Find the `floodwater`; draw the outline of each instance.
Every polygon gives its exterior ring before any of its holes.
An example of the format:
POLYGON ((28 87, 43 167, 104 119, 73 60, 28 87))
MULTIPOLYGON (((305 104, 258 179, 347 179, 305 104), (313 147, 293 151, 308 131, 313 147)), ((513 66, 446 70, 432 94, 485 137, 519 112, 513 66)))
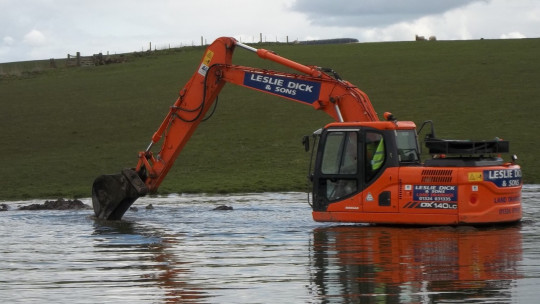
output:
POLYGON ((42 201, 6 202, 12 209, 0 213, 0 300, 5 303, 538 303, 540 291, 540 224, 536 218, 540 211, 540 185, 525 185, 523 192, 524 219, 520 224, 498 227, 441 227, 437 228, 368 226, 317 223, 313 222, 305 193, 272 193, 212 196, 208 195, 180 195, 140 198, 136 203, 138 211, 128 211, 122 221, 110 222, 93 219, 93 210, 45 211, 19 211, 16 207, 42 201), (233 211, 211 211, 218 205, 233 206, 233 211), (154 209, 144 209, 147 204, 153 204, 154 209))

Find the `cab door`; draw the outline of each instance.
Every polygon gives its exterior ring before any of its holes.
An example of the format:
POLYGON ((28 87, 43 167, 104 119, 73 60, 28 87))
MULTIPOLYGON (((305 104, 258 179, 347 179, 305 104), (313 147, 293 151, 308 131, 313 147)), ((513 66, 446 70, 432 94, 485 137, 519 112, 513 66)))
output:
POLYGON ((364 151, 364 162, 363 175, 362 179, 364 183, 361 196, 363 201, 363 212, 389 213, 397 211, 398 198, 397 197, 397 186, 398 182, 397 175, 397 168, 394 163, 395 163, 396 154, 391 152, 395 150, 394 143, 394 131, 386 131, 369 128, 365 128, 362 134, 363 138, 362 142, 364 151))
MULTIPOLYGON (((357 128, 346 129, 337 128, 323 131, 319 145, 315 167, 313 174, 313 207, 314 211, 325 211, 329 204, 341 201, 354 195, 358 192, 362 184, 362 153, 360 138, 361 130, 357 128)), ((362 202, 357 202, 360 206, 362 202)))

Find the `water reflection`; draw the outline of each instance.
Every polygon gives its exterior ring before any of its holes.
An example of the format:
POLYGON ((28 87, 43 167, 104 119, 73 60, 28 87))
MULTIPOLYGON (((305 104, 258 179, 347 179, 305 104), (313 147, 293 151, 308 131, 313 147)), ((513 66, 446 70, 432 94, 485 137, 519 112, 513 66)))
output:
POLYGON ((190 268, 186 267, 188 263, 182 261, 177 254, 181 252, 176 249, 180 245, 179 236, 155 227, 149 227, 127 221, 110 221, 96 220, 94 227, 95 242, 94 247, 96 252, 101 258, 109 261, 108 266, 102 269, 110 272, 112 276, 111 285, 123 283, 125 288, 133 287, 137 289, 141 287, 159 287, 164 293, 153 299, 165 303, 199 303, 201 299, 208 298, 202 287, 189 283, 190 268), (125 280, 120 276, 125 273, 125 280))
POLYGON ((519 225, 503 227, 493 227, 475 228, 471 227, 409 228, 365 226, 339 226, 319 228, 314 229, 310 257, 312 268, 311 287, 324 303, 407 303, 428 303, 465 299, 470 303, 491 301, 502 302, 510 302, 512 288, 522 275, 517 269, 522 257, 522 241, 519 225))
POLYGON ((144 198, 140 204, 154 204, 155 209, 128 213, 121 222, 95 221, 91 210, 61 211, 19 211, 14 207, 9 211, 0 213, 0 231, 2 235, 0 250, 0 292, 4 303, 381 303, 537 303, 540 280, 540 223, 537 219, 540 212, 540 186, 528 186, 523 189, 524 219, 520 225, 502 227, 420 228, 361 226, 344 226, 313 222, 303 193, 277 193, 222 195, 184 195, 144 198), (215 206, 224 204, 234 206, 233 211, 211 211, 215 206))

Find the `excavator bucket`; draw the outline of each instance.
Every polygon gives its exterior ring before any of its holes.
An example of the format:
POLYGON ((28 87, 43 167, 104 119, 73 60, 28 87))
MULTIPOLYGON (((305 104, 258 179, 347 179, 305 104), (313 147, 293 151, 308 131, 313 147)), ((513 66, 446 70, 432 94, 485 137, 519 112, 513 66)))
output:
POLYGON ((120 220, 124 214, 129 208, 140 196, 144 196, 148 191, 146 186, 137 173, 137 172, 131 169, 124 169, 120 174, 106 175, 102 175, 96 178, 93 184, 92 191, 92 199, 93 207, 96 217, 100 219, 113 220, 120 220))

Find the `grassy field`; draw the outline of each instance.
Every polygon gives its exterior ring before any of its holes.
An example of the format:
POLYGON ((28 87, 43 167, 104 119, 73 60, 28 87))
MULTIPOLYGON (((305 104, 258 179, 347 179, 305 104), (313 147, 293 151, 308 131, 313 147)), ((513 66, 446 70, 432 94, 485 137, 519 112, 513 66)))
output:
MULTIPOLYGON (((94 177, 107 173, 118 173, 122 168, 135 166, 138 152, 145 148, 182 87, 195 71, 204 52, 204 48, 183 48, 130 57, 127 63, 83 68, 35 69, 29 73, 22 73, 16 64, 0 64, 0 141, 3 145, 2 184, 0 188, 0 200, 14 199, 64 197, 89 197, 94 177), (9 69, 18 71, 15 76, 10 74, 9 69)), ((419 125, 425 120, 434 120, 438 137, 462 139, 490 139, 498 137, 510 140, 512 152, 518 155, 526 183, 540 183, 540 162, 535 156, 540 147, 536 118, 539 114, 540 80, 540 39, 504 40, 369 43, 338 45, 264 45, 287 58, 306 64, 333 68, 344 78, 357 85, 369 95, 379 115, 390 110, 401 120, 413 120, 419 125)), ((179 192, 233 192, 305 190, 308 156, 301 145, 301 137, 330 122, 330 118, 304 105, 230 85, 222 91, 215 115, 199 127, 160 188, 160 193, 179 192)), ((234 63, 273 69, 280 68, 243 50, 236 50, 234 63)))

